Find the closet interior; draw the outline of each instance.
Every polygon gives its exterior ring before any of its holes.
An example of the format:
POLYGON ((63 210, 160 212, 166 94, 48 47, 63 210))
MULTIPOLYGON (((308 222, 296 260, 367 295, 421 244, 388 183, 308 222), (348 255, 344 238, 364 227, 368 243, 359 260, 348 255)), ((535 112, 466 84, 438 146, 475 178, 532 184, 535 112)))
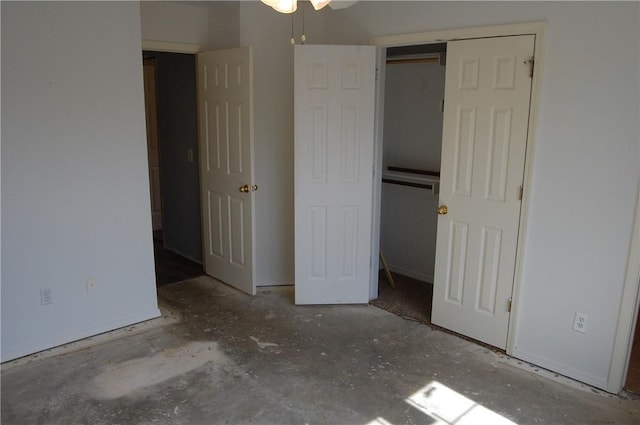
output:
POLYGON ((386 263, 392 274, 392 283, 382 269, 380 275, 378 305, 395 313, 425 322, 430 322, 436 243, 437 214, 441 155, 446 56, 446 43, 388 48, 385 72, 385 85, 380 237, 381 265, 386 263))

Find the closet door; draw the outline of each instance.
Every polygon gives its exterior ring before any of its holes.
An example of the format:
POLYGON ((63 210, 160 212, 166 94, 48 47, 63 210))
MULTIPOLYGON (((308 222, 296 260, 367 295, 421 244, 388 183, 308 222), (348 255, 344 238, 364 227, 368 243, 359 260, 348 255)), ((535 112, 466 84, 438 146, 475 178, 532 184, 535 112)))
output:
POLYGON ((500 348, 506 348, 518 235, 531 87, 530 64, 534 51, 534 36, 519 36, 456 41, 448 42, 441 171, 439 219, 438 224, 432 323, 500 348))
POLYGON ((375 76, 376 47, 371 46, 331 46, 306 45, 295 47, 295 144, 295 304, 368 303, 369 297, 373 173, 375 76))

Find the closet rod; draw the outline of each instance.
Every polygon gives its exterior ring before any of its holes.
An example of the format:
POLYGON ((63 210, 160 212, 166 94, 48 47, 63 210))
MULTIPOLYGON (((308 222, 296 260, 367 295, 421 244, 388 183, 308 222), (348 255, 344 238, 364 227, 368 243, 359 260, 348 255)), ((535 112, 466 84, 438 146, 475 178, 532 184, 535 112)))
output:
POLYGON ((433 185, 429 184, 425 184, 409 182, 402 181, 398 180, 383 178, 382 181, 383 183, 387 183, 413 187, 426 189, 431 190, 433 190, 433 185))
POLYGON ((393 171, 409 173, 423 175, 427 175, 431 176, 440 177, 440 172, 438 171, 432 171, 416 169, 400 167, 390 166, 386 167, 389 171, 393 171))
POLYGON ((387 64, 391 64, 414 63, 433 63, 437 64, 441 62, 440 61, 439 57, 428 57, 426 58, 409 58, 401 59, 403 58, 391 59, 387 59, 386 62, 387 64))

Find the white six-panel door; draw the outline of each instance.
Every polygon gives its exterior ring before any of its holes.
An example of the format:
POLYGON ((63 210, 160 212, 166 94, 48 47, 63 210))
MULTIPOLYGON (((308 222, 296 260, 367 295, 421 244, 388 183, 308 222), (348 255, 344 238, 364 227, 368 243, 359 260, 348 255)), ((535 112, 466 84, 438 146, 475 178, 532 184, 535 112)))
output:
POLYGON ((203 242, 205 273, 250 294, 255 294, 253 263, 253 192, 256 188, 253 181, 253 135, 252 52, 250 47, 218 51, 197 53, 198 89, 199 138, 203 242))
POLYGON ((295 304, 367 303, 369 299, 369 267, 371 242, 374 110, 376 49, 372 46, 331 46, 306 45, 295 47, 294 81, 295 85, 295 304))
POLYGON ((534 36, 507 37, 454 41, 447 43, 447 61, 440 191, 439 205, 448 207, 448 213, 439 215, 432 320, 435 324, 500 348, 505 348, 509 321, 509 305, 512 292, 518 234, 531 87, 530 62, 533 56, 534 36))

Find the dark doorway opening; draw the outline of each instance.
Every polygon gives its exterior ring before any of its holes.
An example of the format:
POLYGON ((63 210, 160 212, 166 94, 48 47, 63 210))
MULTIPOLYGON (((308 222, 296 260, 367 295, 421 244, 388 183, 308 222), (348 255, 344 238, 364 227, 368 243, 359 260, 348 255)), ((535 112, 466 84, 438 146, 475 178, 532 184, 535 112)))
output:
POLYGON ((203 275, 202 259, 198 142, 196 73, 195 54, 185 54, 143 51, 143 58, 146 64, 152 59, 154 66, 154 80, 152 84, 147 80, 149 75, 145 72, 145 91, 147 97, 151 92, 155 99, 155 117, 151 120, 147 112, 147 133, 156 136, 157 156, 153 158, 151 144, 149 142, 149 158, 152 205, 160 199, 161 221, 156 212, 152 211, 154 250, 157 286, 164 285, 203 275), (158 163, 154 171, 151 167, 154 161, 158 163))

